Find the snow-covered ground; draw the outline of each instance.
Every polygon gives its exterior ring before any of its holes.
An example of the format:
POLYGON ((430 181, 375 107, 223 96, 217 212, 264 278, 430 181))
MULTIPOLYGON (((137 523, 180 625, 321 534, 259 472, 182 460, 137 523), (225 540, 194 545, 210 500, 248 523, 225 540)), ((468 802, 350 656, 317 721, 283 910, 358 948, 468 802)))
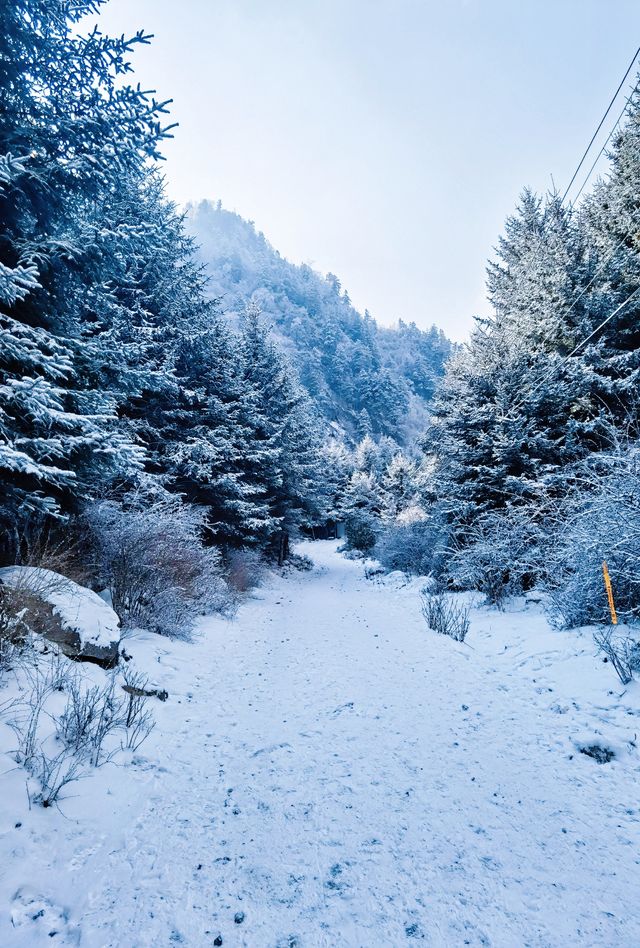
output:
POLYGON ((0 777, 0 946, 58 945, 125 948, 226 945, 277 948, 313 946, 401 946, 422 940, 433 946, 637 946, 640 942, 640 763, 635 743, 640 727, 640 696, 637 684, 623 691, 611 668, 595 656, 590 634, 551 631, 536 605, 505 613, 477 608, 464 646, 428 631, 419 612, 418 582, 366 580, 362 564, 341 558, 332 542, 303 546, 316 563, 315 571, 272 580, 243 606, 235 620, 207 619, 193 645, 142 634, 125 642, 137 665, 170 694, 167 703, 153 702, 158 725, 131 762, 109 764, 70 788, 59 809, 28 808, 23 773, 5 756, 0 777), (617 756, 604 765, 579 752, 579 746, 595 743, 611 747, 617 756))

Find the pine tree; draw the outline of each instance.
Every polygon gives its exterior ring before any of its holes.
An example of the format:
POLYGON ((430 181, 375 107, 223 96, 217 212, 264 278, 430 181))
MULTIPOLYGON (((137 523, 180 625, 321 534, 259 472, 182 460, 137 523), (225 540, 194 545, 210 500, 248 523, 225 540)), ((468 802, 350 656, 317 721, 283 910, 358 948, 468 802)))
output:
POLYGON ((529 502, 543 490, 563 481, 565 467, 589 450, 590 427, 581 410, 588 383, 583 373, 554 372, 572 347, 577 325, 581 325, 582 309, 576 306, 582 274, 582 242, 569 216, 553 194, 544 203, 525 191, 515 215, 507 220, 505 237, 500 240, 497 260, 489 266, 488 288, 495 315, 491 320, 479 320, 468 344, 454 356, 434 404, 434 426, 427 438, 428 446, 439 459, 438 489, 444 506, 461 529, 486 512, 529 502))
POLYGON ((583 205, 580 216, 589 250, 585 275, 595 280, 585 302, 586 318, 576 345, 594 334, 575 356, 590 378, 591 414, 606 412, 610 424, 637 437, 640 432, 639 410, 640 372, 640 238, 640 91, 636 88, 628 108, 628 119, 615 138, 611 154, 612 167, 609 175, 598 183, 583 205), (623 308, 601 329, 597 328, 619 308, 623 308))
POLYGON ((117 425, 116 399, 100 388, 94 373, 94 307, 84 298, 109 289, 96 286, 84 242, 83 221, 91 218, 105 196, 127 177, 142 174, 146 159, 156 157, 158 144, 168 132, 158 123, 165 106, 116 78, 127 71, 129 54, 147 38, 141 33, 131 39, 112 39, 94 31, 87 37, 76 36, 76 26, 85 14, 98 11, 100 0, 50 3, 45 0, 7 0, 0 11, 0 364, 0 471, 2 502, 2 529, 12 530, 18 518, 38 512, 54 513, 89 491, 101 468, 128 468, 137 462, 137 453, 128 436, 117 425))
POLYGON ((259 485, 270 516, 264 522, 257 539, 276 555, 279 563, 288 555, 289 537, 304 525, 310 526, 326 509, 326 499, 323 495, 318 422, 313 416, 307 398, 284 360, 271 341, 267 330, 261 325, 259 311, 249 307, 243 318, 239 349, 242 368, 243 418, 252 432, 247 447, 247 472, 251 482, 259 485))

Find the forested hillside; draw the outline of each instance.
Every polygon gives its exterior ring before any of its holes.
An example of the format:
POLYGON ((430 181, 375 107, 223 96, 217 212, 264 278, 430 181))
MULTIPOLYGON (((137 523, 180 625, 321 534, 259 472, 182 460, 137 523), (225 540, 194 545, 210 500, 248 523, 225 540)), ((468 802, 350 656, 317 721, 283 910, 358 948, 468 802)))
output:
POLYGON ((188 208, 187 227, 196 240, 198 259, 203 263, 208 280, 206 289, 211 297, 220 299, 223 312, 234 322, 249 304, 256 306, 271 326, 281 348, 287 353, 304 386, 325 419, 336 424, 351 439, 369 434, 386 435, 406 444, 427 424, 427 407, 453 348, 442 331, 434 327, 425 332, 414 324, 401 321, 395 329, 381 328, 366 311, 364 316, 355 310, 336 275, 322 276, 306 265, 296 266, 280 256, 253 224, 207 200, 188 208))

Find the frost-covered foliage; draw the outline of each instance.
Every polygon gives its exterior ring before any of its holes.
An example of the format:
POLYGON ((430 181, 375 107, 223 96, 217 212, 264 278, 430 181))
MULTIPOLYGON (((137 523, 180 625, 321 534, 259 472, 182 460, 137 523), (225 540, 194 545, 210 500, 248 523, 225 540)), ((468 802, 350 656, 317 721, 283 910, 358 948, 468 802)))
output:
POLYGON ((337 423, 353 438, 387 434, 404 443, 424 426, 427 405, 453 346, 435 326, 426 332, 401 321, 394 330, 378 327, 368 313, 357 313, 335 275, 321 276, 306 265, 296 266, 285 260, 249 222, 207 200, 189 209, 188 225, 200 245, 200 257, 210 278, 210 294, 224 299, 224 307, 232 317, 243 312, 246 301, 254 302, 274 325, 278 343, 290 357, 303 384, 326 422, 337 423))
POLYGON ((329 485, 330 495, 329 508, 333 518, 344 521, 348 549, 374 555, 385 568, 421 575, 440 573, 446 550, 447 527, 432 501, 432 461, 417 449, 409 454, 390 438, 382 437, 378 441, 366 434, 349 453, 344 447, 329 447, 333 461, 333 478, 329 485))
POLYGON ((547 553, 546 584, 550 590, 556 618, 563 625, 572 626, 609 621, 609 608, 602 575, 602 562, 607 562, 613 586, 616 609, 621 619, 629 621, 640 618, 640 449, 633 447, 611 454, 598 454, 576 471, 573 486, 558 510, 557 521, 547 553))
POLYGON ((83 518, 90 532, 97 582, 109 590, 114 610, 125 625, 145 627, 165 635, 184 637, 191 631, 198 614, 229 609, 233 599, 223 578, 219 552, 202 544, 203 510, 180 503, 177 499, 165 498, 152 502, 135 496, 126 498, 125 504, 108 501, 98 502, 85 511, 83 518))
POLYGON ((345 531, 349 549, 364 553, 371 552, 375 546, 378 534, 378 523, 375 517, 365 510, 353 510, 346 516, 345 531))
POLYGON ((520 594, 530 588, 540 576, 544 565, 541 547, 544 543, 544 533, 540 526, 540 517, 528 509, 508 508, 501 511, 491 512, 479 517, 466 531, 463 542, 458 540, 455 547, 451 549, 446 566, 449 578, 455 587, 466 589, 476 589, 485 594, 489 602, 500 607, 509 596, 520 594))
POLYGON ((388 570, 399 570, 411 574, 426 576, 432 574, 441 575, 446 554, 446 533, 440 520, 433 516, 426 516, 421 512, 420 518, 408 522, 400 520, 386 526, 374 549, 374 557, 388 570))
POLYGON ((5 0, 0 33, 0 355, 0 519, 5 529, 19 516, 28 517, 33 511, 56 512, 69 496, 84 492, 101 470, 119 471, 136 465, 136 451, 125 430, 116 425, 116 398, 101 377, 101 362, 116 359, 105 346, 104 317, 111 306, 110 263, 96 256, 95 214, 105 195, 142 171, 168 131, 160 125, 164 106, 137 87, 121 82, 133 50, 147 39, 142 35, 113 39, 95 31, 86 36, 77 35, 78 21, 101 6, 100 0, 53 3, 42 0, 5 0))
POLYGON ((230 549, 225 558, 225 578, 231 589, 237 593, 242 594, 259 585, 264 577, 266 565, 265 559, 257 550, 243 549, 230 549))

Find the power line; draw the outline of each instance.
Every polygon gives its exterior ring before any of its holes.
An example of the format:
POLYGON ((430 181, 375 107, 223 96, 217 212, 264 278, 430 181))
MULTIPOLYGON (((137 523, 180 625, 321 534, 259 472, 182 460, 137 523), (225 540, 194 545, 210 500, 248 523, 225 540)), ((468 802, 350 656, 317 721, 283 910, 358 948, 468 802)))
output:
POLYGON ((564 364, 584 346, 606 325, 640 292, 640 287, 637 287, 623 302, 590 333, 586 338, 576 345, 572 351, 563 359, 560 365, 564 364))
POLYGON ((560 203, 564 203, 568 193, 576 178, 586 158, 614 103, 640 53, 640 47, 638 47, 625 73, 593 135, 566 189, 560 203))
MULTIPOLYGON (((601 148, 596 158, 592 164, 578 192, 571 202, 571 207, 575 206, 581 194, 589 180, 597 164, 620 123, 631 101, 631 96, 625 102, 624 106, 601 148)), ((638 91, 638 85, 635 86, 634 92, 638 91)))
MULTIPOLYGON (((593 144, 640 53, 640 47, 638 47, 604 114, 576 168, 560 202, 560 207, 564 202, 568 193, 576 178, 593 144)), ((578 192, 570 206, 574 207, 616 129, 623 117, 631 101, 632 92, 625 102, 624 106, 601 148, 578 192)), ((545 244, 546 230, 545 222, 543 221, 542 231, 538 236, 538 240, 535 253, 522 277, 528 276, 539 259, 545 244)), ((579 300, 590 287, 599 273, 631 232, 628 232, 620 243, 603 263, 589 283, 571 304, 565 316, 571 311, 579 300)), ((518 334, 515 326, 507 330, 506 337, 507 343, 516 341, 518 334)), ((545 341, 551 336, 548 332, 541 342, 545 341)), ((636 83, 633 93, 637 91, 640 84, 636 83)))
MULTIPOLYGON (((585 345, 626 306, 639 291, 640 286, 600 324, 530 390, 525 397, 515 402, 503 420, 507 419, 547 382, 556 372, 585 345)), ((628 67, 577 166, 567 187, 560 201, 560 207, 563 204, 603 125, 640 53, 640 47, 638 47, 628 67)), ((604 268, 630 235, 632 231, 628 231, 600 265, 589 282, 571 303, 568 310, 562 315, 566 317, 590 288, 604 268)), ((629 105, 629 97, 610 132, 572 204, 578 199, 620 121, 629 105)), ((523 277, 529 274, 538 260, 545 242, 544 221, 535 254, 523 277)), ((512 326, 505 334, 505 340, 508 344, 516 339, 518 335, 516 327, 512 326)), ((551 336, 548 332, 541 341, 545 341, 551 336)))

